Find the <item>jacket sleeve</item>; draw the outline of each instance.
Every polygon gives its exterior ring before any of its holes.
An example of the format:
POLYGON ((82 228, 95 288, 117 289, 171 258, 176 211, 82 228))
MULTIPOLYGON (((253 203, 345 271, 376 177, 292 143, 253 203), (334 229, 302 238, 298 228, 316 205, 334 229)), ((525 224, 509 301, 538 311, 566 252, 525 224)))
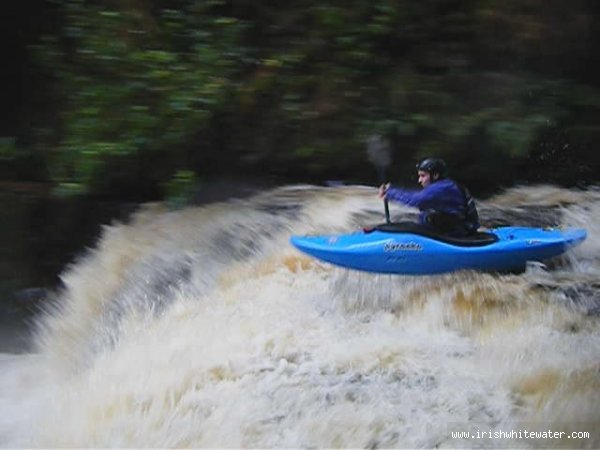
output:
POLYGON ((436 190, 433 184, 424 189, 419 191, 390 187, 385 194, 387 198, 410 206, 419 207, 429 202, 435 195, 436 190))

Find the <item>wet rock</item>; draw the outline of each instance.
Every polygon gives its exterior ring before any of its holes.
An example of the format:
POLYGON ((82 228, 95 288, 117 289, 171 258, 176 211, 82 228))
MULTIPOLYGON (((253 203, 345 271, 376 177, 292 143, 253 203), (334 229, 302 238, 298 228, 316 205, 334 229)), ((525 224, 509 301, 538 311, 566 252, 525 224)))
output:
POLYGON ((36 307, 47 298, 49 297, 50 291, 48 288, 40 287, 33 287, 29 288, 21 289, 15 292, 13 296, 14 301, 17 307, 36 307))

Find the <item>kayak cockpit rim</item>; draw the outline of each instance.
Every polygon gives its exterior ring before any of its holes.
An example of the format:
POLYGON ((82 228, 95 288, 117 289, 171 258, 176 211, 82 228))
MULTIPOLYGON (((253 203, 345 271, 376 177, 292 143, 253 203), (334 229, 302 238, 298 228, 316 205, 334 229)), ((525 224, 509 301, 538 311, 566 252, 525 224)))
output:
POLYGON ((453 245, 464 247, 477 247, 489 245, 498 242, 499 238, 496 234, 489 232, 479 232, 466 236, 457 237, 445 235, 434 231, 420 224, 411 222, 399 222, 395 223, 385 223, 363 229, 366 234, 375 231, 379 231, 389 233, 408 233, 429 238, 453 245))

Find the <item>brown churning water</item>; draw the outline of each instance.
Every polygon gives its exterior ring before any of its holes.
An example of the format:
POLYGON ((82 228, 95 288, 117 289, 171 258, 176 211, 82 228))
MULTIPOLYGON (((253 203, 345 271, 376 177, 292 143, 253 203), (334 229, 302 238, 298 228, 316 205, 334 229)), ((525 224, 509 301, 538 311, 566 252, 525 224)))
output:
MULTIPOLYGON (((358 229, 383 220, 382 206, 373 188, 355 187, 322 188, 303 186, 269 190, 247 200, 237 200, 172 212, 156 204, 142 208, 129 223, 107 227, 99 244, 63 275, 65 288, 39 321, 35 354, 0 357, 0 445, 11 447, 285 447, 399 448, 444 447, 596 448, 600 446, 600 228, 600 190, 574 191, 547 186, 518 187, 478 204, 485 225, 558 225, 587 227, 589 235, 584 244, 546 266, 532 264, 523 275, 502 275, 464 272, 428 277, 377 275, 343 270, 303 257, 287 243, 290 234, 329 233, 358 229), (523 433, 549 431, 560 434, 526 438, 523 433), (572 432, 589 432, 589 438, 572 439, 572 432)), ((414 211, 394 205, 392 215, 399 219, 414 217, 414 211)))

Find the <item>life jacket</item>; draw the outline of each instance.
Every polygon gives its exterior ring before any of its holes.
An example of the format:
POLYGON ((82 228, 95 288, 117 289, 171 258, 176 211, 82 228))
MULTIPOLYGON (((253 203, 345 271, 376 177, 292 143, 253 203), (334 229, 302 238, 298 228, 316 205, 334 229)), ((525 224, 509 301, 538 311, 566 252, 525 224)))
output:
POLYGON ((469 234, 475 233, 480 226, 478 212, 476 207, 475 202, 468 189, 464 186, 460 184, 456 184, 465 196, 465 215, 464 224, 469 234))
POLYGON ((463 195, 465 200, 464 201, 463 212, 459 213, 449 213, 436 210, 428 210, 424 211, 424 223, 440 233, 459 236, 474 234, 480 226, 479 222, 479 218, 475 202, 468 189, 459 183, 455 183, 463 195))

